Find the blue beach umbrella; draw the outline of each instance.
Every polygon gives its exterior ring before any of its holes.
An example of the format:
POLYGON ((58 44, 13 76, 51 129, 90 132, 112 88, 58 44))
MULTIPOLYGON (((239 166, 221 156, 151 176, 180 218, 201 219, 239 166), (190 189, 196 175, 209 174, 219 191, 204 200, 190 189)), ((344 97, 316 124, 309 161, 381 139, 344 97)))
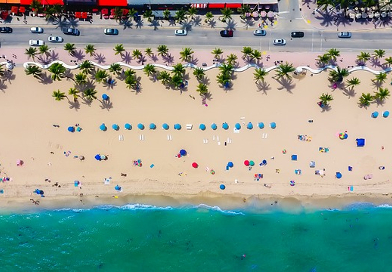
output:
POLYGON ((342 174, 340 172, 336 172, 336 178, 338 179, 342 178, 342 174))
POLYGON ((271 122, 270 124, 270 128, 275 129, 276 127, 276 123, 275 122, 271 122))
POLYGON ((169 129, 169 125, 166 123, 165 122, 162 126, 162 127, 164 130, 168 130, 169 129))
POLYGON ((379 114, 376 110, 375 113, 374 111, 371 115, 372 118, 377 118, 379 114))
POLYGON ((240 130, 241 129, 241 125, 238 123, 235 124, 235 129, 240 130))
POLYGON ((225 121, 222 125, 222 128, 226 130, 230 127, 229 126, 225 121))
POLYGON ((211 124, 211 129, 216 130, 217 129, 217 125, 214 123, 211 124))
POLYGON ((126 129, 129 130, 133 129, 132 128, 131 124, 127 123, 124 125, 125 130, 126 129))
POLYGON ((115 188, 116 191, 121 191, 121 187, 118 185, 116 185, 115 188))
POLYGON ((253 125, 250 121, 247 125, 247 129, 253 129, 253 125))
POLYGON ((204 131, 206 128, 205 124, 200 124, 199 127, 200 130, 204 131))
POLYGON ((143 130, 144 130, 144 125, 141 123, 138 124, 138 129, 143 130))
POLYGON ((182 156, 186 156, 187 153, 186 150, 182 149, 180 151, 180 155, 182 156))
POLYGON ((264 123, 263 122, 259 122, 258 125, 259 128, 262 129, 264 128, 264 123))
POLYGON ((105 101, 109 100, 109 96, 107 94, 103 94, 102 97, 103 100, 105 101))
POLYGON ((107 129, 106 125, 103 123, 100 125, 100 130, 102 131, 106 131, 107 129))
POLYGON ((174 129, 176 130, 180 130, 181 129, 181 125, 177 123, 177 124, 174 125, 174 129))
POLYGON ((231 168, 234 166, 233 162, 228 162, 227 166, 231 168))
POLYGON ((112 127, 112 129, 117 131, 118 129, 119 131, 119 126, 117 124, 113 124, 112 127))
POLYGON ((153 123, 152 122, 149 126, 149 127, 151 130, 155 130, 156 129, 156 125, 153 123))
POLYGON ((386 118, 389 116, 389 111, 385 111, 384 113, 383 111, 383 117, 386 118))
POLYGON ((225 190, 225 185, 223 184, 221 184, 220 187, 221 190, 225 190))
POLYGON ((75 128, 73 126, 69 126, 71 127, 68 127, 68 131, 71 132, 75 132, 75 128))
POLYGON ((101 158, 100 154, 96 154, 98 155, 95 155, 95 159, 99 161, 101 160, 101 158))

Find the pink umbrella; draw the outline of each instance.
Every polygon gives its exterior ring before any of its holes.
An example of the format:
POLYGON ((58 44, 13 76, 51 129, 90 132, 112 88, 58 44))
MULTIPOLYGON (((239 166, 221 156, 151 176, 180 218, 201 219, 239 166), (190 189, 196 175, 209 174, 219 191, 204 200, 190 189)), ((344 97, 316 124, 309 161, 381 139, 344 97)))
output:
POLYGON ((249 166, 250 162, 249 164, 249 160, 245 160, 244 163, 245 166, 249 166))
POLYGON ((267 17, 267 15, 266 11, 261 11, 260 14, 261 17, 267 17))
POLYGON ((193 162, 192 165, 193 168, 198 168, 198 164, 195 162, 193 162))

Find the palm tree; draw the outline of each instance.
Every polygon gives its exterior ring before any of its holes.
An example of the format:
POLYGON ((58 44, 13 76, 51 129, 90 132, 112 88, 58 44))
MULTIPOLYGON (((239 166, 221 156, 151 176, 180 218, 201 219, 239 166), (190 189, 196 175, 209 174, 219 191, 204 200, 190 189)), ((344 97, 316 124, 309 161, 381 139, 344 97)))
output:
POLYGON ((56 101, 60 101, 64 99, 65 97, 66 99, 66 97, 65 93, 60 91, 61 90, 56 90, 58 91, 53 91, 52 95, 53 99, 54 97, 56 101))
POLYGON ((324 93, 319 97, 320 102, 323 102, 321 103, 327 106, 329 102, 333 100, 333 99, 332 95, 324 93))
POLYGON ((117 63, 114 63, 110 65, 109 70, 112 73, 116 75, 119 75, 120 74, 122 70, 121 65, 117 63))
POLYGON ((208 11, 205 15, 205 19, 206 17, 205 22, 208 23, 206 22, 211 22, 214 16, 211 11, 208 11))
POLYGON ((374 52, 373 57, 377 59, 383 58, 385 55, 385 50, 381 49, 378 49, 374 50, 374 52))
POLYGON ((87 54, 89 54, 91 56, 95 55, 95 50, 96 52, 95 46, 91 44, 87 44, 85 48, 86 55, 87 54))
POLYGON ((158 55, 164 56, 167 56, 169 50, 167 46, 165 45, 160 45, 157 47, 158 55))
POLYGON ((220 59, 220 58, 223 53, 222 49, 218 48, 215 48, 211 53, 213 54, 215 59, 220 59))
POLYGON ((43 4, 42 6, 41 1, 37 0, 33 0, 30 5, 30 7, 34 12, 35 15, 37 15, 37 14, 42 12, 43 10, 43 4))
POLYGON ((257 84, 260 81, 264 82, 265 77, 266 75, 267 77, 268 73, 265 69, 261 68, 256 68, 254 74, 254 78, 256 81, 257 84))
POLYGON ((104 81, 109 76, 105 70, 98 70, 95 74, 95 78, 96 82, 100 83, 104 81))
POLYGON ((359 99, 359 105, 365 107, 369 106, 370 104, 374 99, 374 98, 370 93, 364 94, 366 93, 362 93, 361 97, 359 99))
POLYGON ((152 10, 150 9, 148 9, 144 11, 143 16, 145 18, 147 18, 148 22, 151 22, 151 17, 153 17, 152 10))
POLYGON ((184 48, 181 52, 180 50, 180 58, 182 61, 189 62, 192 58, 192 54, 193 56, 194 52, 191 48, 186 47, 188 48, 184 48))
POLYGON ((223 86, 224 87, 226 87, 230 85, 231 81, 231 76, 228 74, 223 73, 219 73, 217 76, 217 82, 223 86))
POLYGON ((29 48, 25 50, 25 54, 28 55, 28 58, 32 58, 34 61, 35 59, 36 54, 37 56, 37 49, 33 47, 29 47, 29 48))
POLYGON ((64 46, 64 50, 68 52, 71 56, 73 55, 75 50, 76 50, 75 44, 70 43, 66 43, 64 46))
POLYGON ((158 78, 159 81, 160 79, 163 85, 167 85, 171 82, 171 78, 170 74, 166 71, 163 71, 159 73, 157 78, 158 78))
POLYGON ((202 68, 198 67, 195 70, 194 68, 193 74, 196 78, 199 81, 203 80, 204 76, 205 76, 205 72, 202 68))
POLYGON ((93 64, 88 60, 83 61, 80 65, 79 68, 80 69, 81 69, 84 74, 89 74, 94 68, 93 64))
POLYGON ((260 60, 262 57, 261 52, 257 50, 253 50, 252 55, 251 53, 251 58, 253 59, 260 60))
POLYGON ((174 17, 177 22, 182 23, 183 20, 184 22, 185 18, 186 12, 185 10, 181 8, 180 10, 177 10, 174 17))
POLYGON ((156 70, 155 66, 151 64, 148 64, 144 66, 143 70, 148 77, 150 77, 152 75, 156 74, 157 71, 156 70))
POLYGON ((77 100, 79 96, 79 92, 80 91, 76 90, 76 88, 70 88, 68 92, 68 94, 72 96, 75 102, 76 100, 77 102, 77 100))
POLYGON ((233 66, 229 64, 223 63, 223 64, 219 66, 219 70, 220 70, 222 74, 227 75, 231 78, 231 77, 233 73, 233 68, 234 68, 233 66))
POLYGON ((349 74, 348 70, 344 68, 342 69, 339 67, 337 67, 337 70, 331 70, 329 73, 329 81, 332 82, 341 83, 343 80, 345 76, 346 78, 349 74))
POLYGON ((392 57, 389 57, 385 58, 385 63, 383 64, 386 64, 390 67, 392 64, 392 57))
POLYGON ((206 96, 204 95, 208 94, 208 86, 206 84, 200 83, 199 83, 196 90, 201 96, 206 96))
POLYGON ((278 67, 277 71, 277 75, 276 75, 278 79, 285 77, 289 80, 292 78, 290 74, 291 73, 295 71, 295 69, 293 65, 287 62, 284 64, 280 64, 278 67))
POLYGON ((66 68, 60 63, 53 63, 49 68, 48 70, 52 73, 52 77, 51 75, 53 81, 59 81, 65 76, 66 68))
POLYGON ((92 101, 94 100, 92 99, 97 99, 96 95, 97 93, 98 92, 94 90, 96 89, 91 88, 87 88, 87 89, 83 91, 83 95, 87 100, 92 101))
POLYGON ((113 50, 115 51, 115 55, 121 54, 119 55, 123 56, 122 55, 125 50, 123 46, 123 44, 119 44, 115 45, 115 46, 113 50))
POLYGON ((167 20, 170 18, 170 14, 171 15, 169 10, 167 9, 166 8, 163 12, 163 17, 166 21, 167 20))
POLYGON ((153 55, 152 49, 150 48, 146 48, 145 51, 146 55, 150 57, 153 55))
POLYGON ((175 88, 179 88, 179 86, 183 83, 183 79, 182 76, 175 74, 174 74, 171 79, 171 83, 175 88))
POLYGON ((30 65, 26 67, 25 71, 26 75, 33 75, 33 77, 40 79, 41 77, 42 70, 37 66, 35 65, 30 65))
POLYGON ((376 74, 375 79, 372 79, 372 81, 378 84, 383 84, 385 81, 387 77, 387 74, 385 72, 381 72, 378 74, 376 74))
POLYGON ((388 98, 390 95, 390 93, 388 89, 386 88, 378 88, 380 89, 376 92, 374 92, 374 98, 378 100, 379 101, 384 102, 386 98, 388 98))
POLYGON ((87 82, 86 78, 87 78, 86 74, 85 74, 82 72, 81 72, 75 75, 75 83, 79 85, 85 84, 87 82))
POLYGON ((360 80, 358 78, 354 77, 355 78, 349 79, 345 82, 347 82, 347 87, 351 87, 351 89, 355 88, 353 87, 358 85, 360 84, 360 80))
POLYGON ((177 64, 173 66, 173 71, 172 69, 173 74, 181 77, 181 78, 183 77, 185 73, 185 69, 184 66, 180 63, 177 64))
POLYGON ((49 55, 47 54, 49 54, 49 50, 50 50, 48 46, 46 45, 41 45, 39 48, 40 55, 41 54, 49 55))
POLYGON ((231 55, 228 55, 226 59, 228 64, 232 65, 233 67, 234 65, 235 64, 237 59, 237 55, 233 54, 229 54, 231 55))
POLYGON ((249 58, 251 55, 253 51, 251 47, 243 47, 243 50, 241 51, 243 54, 242 60, 243 59, 248 59, 249 61, 249 58))
POLYGON ((367 61, 369 61, 371 57, 369 53, 367 52, 360 52, 359 56, 358 54, 357 56, 357 60, 360 64, 365 65, 367 61))
POLYGON ((319 55, 316 60, 317 61, 319 65, 323 65, 323 66, 327 64, 331 59, 329 55, 327 54, 322 54, 324 55, 319 55))
POLYGON ((233 12, 232 10, 228 8, 225 8, 220 10, 222 14, 220 18, 220 20, 223 22, 227 22, 225 21, 229 20, 233 18, 231 16, 233 12))
POLYGON ((186 13, 188 15, 193 19, 194 17, 194 15, 196 15, 198 11, 196 8, 192 7, 191 8, 190 7, 186 13))
POLYGON ((330 60, 336 61, 337 57, 341 56, 340 55, 340 51, 335 48, 332 48, 327 51, 327 55, 329 56, 330 60))
POLYGON ((142 52, 138 49, 134 49, 136 50, 133 50, 132 55, 133 57, 139 60, 143 57, 143 56, 142 52))
POLYGON ((128 15, 132 18, 139 12, 135 9, 133 8, 129 10, 128 15))
POLYGON ((127 88, 132 89, 130 88, 135 89, 136 89, 136 88, 138 84, 136 77, 133 74, 132 76, 128 76, 126 77, 124 82, 125 82, 127 88))
POLYGON ((136 71, 135 71, 132 69, 127 69, 124 73, 125 78, 129 77, 130 76, 135 76, 136 75, 136 71))

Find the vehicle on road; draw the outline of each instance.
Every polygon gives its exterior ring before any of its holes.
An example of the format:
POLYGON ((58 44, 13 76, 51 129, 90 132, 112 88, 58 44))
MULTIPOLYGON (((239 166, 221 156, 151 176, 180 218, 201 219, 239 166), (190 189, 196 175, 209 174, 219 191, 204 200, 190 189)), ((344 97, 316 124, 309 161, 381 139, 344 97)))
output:
POLYGON ((66 35, 80 36, 78 35, 80 35, 80 31, 78 29, 72 28, 66 28, 62 30, 64 31, 62 32, 66 35))
POLYGON ((0 33, 12 33, 13 31, 14 30, 10 27, 0 27, 0 33))
POLYGON ((221 37, 233 37, 233 30, 224 30, 220 31, 220 33, 221 37))
POLYGON ((63 38, 59 36, 49 36, 48 39, 49 42, 56 43, 61 43, 63 42, 63 38))
POLYGON ((107 28, 105 29, 104 30, 104 34, 107 35, 118 35, 119 33, 120 32, 116 29, 111 28, 107 28))
POLYGON ((339 32, 338 35, 339 38, 351 38, 352 35, 351 32, 339 32))
POLYGON ((38 46, 45 45, 45 42, 42 40, 29 40, 29 45, 32 46, 38 46))
POLYGON ((43 28, 39 27, 31 27, 30 29, 31 33, 43 33, 44 32, 43 28))
POLYGON ((176 29, 174 34, 177 36, 186 36, 187 34, 187 30, 183 29, 176 29))
POLYGON ((291 37, 294 38, 300 38, 304 37, 304 32, 291 32, 291 37))
POLYGON ((253 34, 256 36, 265 36, 266 35, 266 31, 262 29, 258 29, 254 30, 253 34))
POLYGON ((282 46, 286 45, 286 40, 284 39, 274 39, 273 41, 273 45, 282 46))

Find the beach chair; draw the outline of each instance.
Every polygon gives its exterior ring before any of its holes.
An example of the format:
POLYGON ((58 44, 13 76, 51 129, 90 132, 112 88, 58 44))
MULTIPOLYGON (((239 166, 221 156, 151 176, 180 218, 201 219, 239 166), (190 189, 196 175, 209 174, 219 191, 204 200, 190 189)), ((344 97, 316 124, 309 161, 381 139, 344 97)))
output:
POLYGON ((186 129, 188 130, 192 130, 193 126, 192 124, 186 124, 186 129))

